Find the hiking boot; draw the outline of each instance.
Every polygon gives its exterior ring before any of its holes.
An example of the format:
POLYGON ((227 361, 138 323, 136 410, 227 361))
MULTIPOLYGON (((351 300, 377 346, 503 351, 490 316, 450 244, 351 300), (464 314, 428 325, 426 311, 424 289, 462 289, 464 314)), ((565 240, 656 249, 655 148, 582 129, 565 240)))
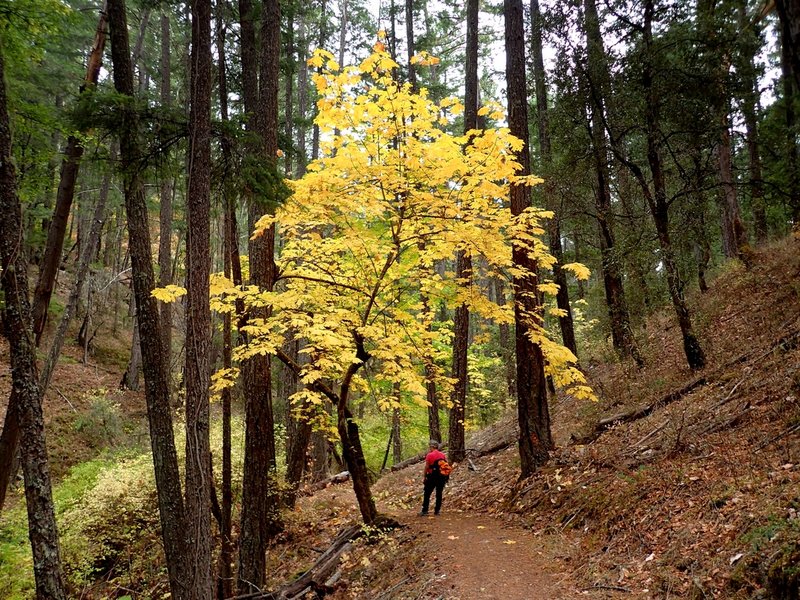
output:
POLYGON ((428 512, 426 511, 420 511, 418 514, 418 516, 427 516, 428 514, 428 512))

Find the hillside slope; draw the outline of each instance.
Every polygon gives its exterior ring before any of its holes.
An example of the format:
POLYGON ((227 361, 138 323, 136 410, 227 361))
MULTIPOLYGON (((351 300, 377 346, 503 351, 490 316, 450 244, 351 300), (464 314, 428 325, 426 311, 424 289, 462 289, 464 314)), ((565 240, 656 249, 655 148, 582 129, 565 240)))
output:
MULTIPOLYGON (((463 465, 456 470, 446 491, 445 511, 492 514, 506 523, 523 524, 535 535, 551 575, 572 582, 573 597, 612 598, 798 598, 800 550, 800 286, 800 241, 795 237, 758 252, 751 271, 733 264, 717 277, 708 293, 691 298, 698 330, 709 358, 709 365, 698 374, 685 367, 677 328, 668 310, 648 320, 644 344, 647 366, 639 371, 627 363, 594 364, 587 368, 601 401, 591 406, 560 397, 554 400, 552 412, 557 447, 550 463, 534 477, 519 483, 516 446, 472 460, 476 471, 463 465), (635 412, 646 415, 629 422, 613 422, 606 428, 596 427, 601 418, 635 412)), ((394 534, 402 543, 403 553, 385 551, 383 568, 375 564, 376 549, 367 568, 356 560, 344 579, 357 581, 363 597, 427 598, 420 586, 427 579, 424 543, 410 518, 410 530, 394 534), (387 582, 400 579, 399 572, 409 580, 392 589, 387 582)), ((417 465, 384 478, 374 487, 386 510, 408 515, 418 505, 421 489, 417 465)), ((470 446, 476 450, 516 439, 512 417, 473 437, 470 446)), ((312 505, 347 504, 346 490, 324 492, 312 505)))
MULTIPOLYGON (((519 483, 514 415, 470 437, 471 463, 458 466, 445 493, 444 519, 430 522, 417 517, 422 490, 419 464, 384 476, 373 487, 381 510, 393 514, 406 527, 354 544, 341 566, 329 598, 406 598, 529 598, 531 589, 543 586, 542 598, 799 598, 800 575, 800 353, 800 239, 791 238, 759 251, 750 270, 731 263, 717 276, 708 292, 690 296, 695 324, 709 359, 705 370, 695 374, 686 367, 673 315, 666 309, 648 319, 646 329, 637 332, 647 364, 642 371, 627 363, 584 359, 584 366, 601 400, 594 405, 558 395, 550 402, 556 446, 550 463, 534 477, 519 483)), ((101 451, 101 447, 132 435, 141 445, 142 395, 110 393, 119 379, 116 371, 81 365, 73 348, 59 366, 57 384, 48 395, 48 433, 57 476, 101 451), (100 411, 85 432, 101 431, 116 438, 97 440, 80 433, 78 416, 91 413, 100 411), (124 423, 110 428, 104 420, 108 404, 120 405, 124 423)), ((345 483, 302 498, 269 556, 270 589, 292 579, 311 564, 341 528, 359 520, 351 488, 345 483)), ((148 574, 134 570, 86 589, 85 598, 111 598, 138 576, 144 589, 153 588, 157 559, 149 556, 148 574)), ((8 370, 0 367, 0 394, 8 389, 8 370)), ((127 549, 138 554, 141 542, 127 549)))

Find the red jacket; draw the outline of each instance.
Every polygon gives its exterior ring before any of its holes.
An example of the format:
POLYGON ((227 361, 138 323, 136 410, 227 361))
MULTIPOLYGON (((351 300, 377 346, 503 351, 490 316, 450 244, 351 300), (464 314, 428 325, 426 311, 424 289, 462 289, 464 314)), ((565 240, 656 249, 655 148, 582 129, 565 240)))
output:
POLYGON ((433 473, 433 465, 439 460, 446 460, 446 455, 437 449, 433 449, 426 455, 425 460, 425 476, 426 478, 433 473))

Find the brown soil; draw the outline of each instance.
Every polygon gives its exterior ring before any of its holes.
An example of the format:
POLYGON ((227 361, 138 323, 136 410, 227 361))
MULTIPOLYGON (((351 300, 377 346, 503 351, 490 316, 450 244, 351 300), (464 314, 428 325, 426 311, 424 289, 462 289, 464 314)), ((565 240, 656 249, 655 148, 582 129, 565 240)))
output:
POLYGON ((415 532, 424 556, 429 557, 425 565, 428 576, 421 598, 439 598, 450 600, 488 600, 492 599, 519 600, 551 600, 575 597, 574 592, 561 582, 564 574, 556 576, 553 572, 559 565, 553 562, 548 548, 542 548, 541 542, 528 530, 506 524, 496 518, 457 511, 451 512, 444 511, 440 516, 409 518, 409 526, 415 532))

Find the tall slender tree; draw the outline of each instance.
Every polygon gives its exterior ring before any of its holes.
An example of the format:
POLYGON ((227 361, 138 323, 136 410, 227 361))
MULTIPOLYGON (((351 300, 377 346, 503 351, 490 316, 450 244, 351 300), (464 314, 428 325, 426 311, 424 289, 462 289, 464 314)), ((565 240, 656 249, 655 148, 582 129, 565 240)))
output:
MULTIPOLYGON (((448 454, 451 462, 459 462, 465 459, 465 419, 468 378, 467 368, 469 339, 469 307, 465 301, 455 309, 453 335, 453 353, 452 376, 455 381, 451 401, 452 405, 449 422, 449 443, 448 454)), ((466 135, 470 130, 477 129, 478 93, 478 48, 479 0, 468 0, 466 18, 467 25, 465 75, 464 131, 466 135)), ((456 261, 456 276, 462 288, 468 291, 472 284, 472 256, 466 248, 457 252, 456 261)))
POLYGON ((653 23, 656 14, 654 0, 644 0, 642 24, 640 30, 643 48, 642 65, 642 84, 644 96, 644 117, 646 132, 646 158, 652 182, 648 182, 643 170, 636 162, 626 158, 615 142, 614 146, 616 156, 625 163, 636 179, 648 204, 657 233, 662 261, 666 272, 668 289, 681 331, 685 355, 690 368, 694 370, 705 367, 705 354, 693 329, 689 311, 684 294, 685 285, 679 271, 670 229, 669 216, 670 200, 667 194, 667 183, 662 154, 663 134, 661 127, 661 114, 662 100, 656 80, 655 56, 658 51, 653 39, 653 23))
MULTIPOLYGON (((172 229, 173 223, 172 180, 165 169, 159 188, 159 244, 158 248, 159 286, 164 287, 172 283, 171 254, 172 229)), ((171 106, 171 55, 170 48, 171 32, 169 15, 165 12, 161 15, 160 22, 161 35, 160 72, 160 98, 161 106, 165 108, 171 106)), ((172 303, 164 303, 160 306, 163 344, 167 363, 171 363, 172 331, 172 303)))
MULTIPOLYGON (((71 135, 68 139, 62 163, 59 184, 53 216, 49 224, 47 242, 34 297, 33 313, 35 338, 38 346, 45 327, 50 299, 52 294, 61 257, 68 219, 72 205, 80 164, 84 149, 81 139, 76 135, 71 135)), ((85 78, 80 90, 82 92, 95 86, 98 80, 107 36, 106 4, 101 9, 93 44, 88 58, 85 78)))
MULTIPOLYGON (((261 588, 265 578, 266 547, 269 540, 281 527, 278 494, 272 401, 271 364, 269 356, 260 355, 251 358, 244 364, 245 392, 245 458, 243 484, 238 585, 241 594, 261 588)), ((258 154, 259 160, 266 170, 266 194, 259 198, 252 197, 248 210, 249 230, 254 230, 256 221, 265 213, 274 211, 277 201, 278 180, 276 158, 277 153, 279 64, 280 50, 280 10, 278 0, 267 0, 262 5, 260 40, 261 48, 258 75, 258 104, 254 114, 259 143, 258 154)), ((250 241, 249 250, 251 284, 270 291, 275 283, 275 266, 274 257, 275 231, 274 226, 262 235, 250 241)), ((252 312, 249 318, 263 318, 269 314, 267 308, 252 312)))
POLYGON ((147 341, 141 344, 145 376, 145 393, 162 532, 172 595, 177 600, 187 597, 186 522, 169 399, 168 371, 162 346, 160 316, 156 301, 150 293, 155 287, 155 278, 150 250, 149 217, 140 172, 139 122, 134 103, 133 72, 128 35, 125 0, 108 0, 108 11, 114 84, 117 92, 128 98, 120 111, 120 164, 122 172, 134 290, 137 307, 137 322, 141 339, 147 341))
POLYGON ((577 356, 577 350, 566 273, 560 266, 563 262, 564 253, 561 237, 561 210, 557 203, 555 191, 555 183, 551 175, 552 155, 550 132, 547 88, 543 54, 543 19, 538 0, 530 0, 531 28, 531 51, 533 62, 533 70, 536 101, 536 111, 540 158, 540 168, 545 178, 543 186, 544 206, 555 214, 548 222, 548 240, 551 253, 558 262, 553 268, 554 280, 559 287, 556 299, 560 311, 559 322, 564 345, 577 356))
POLYGON ((213 593, 211 562, 211 461, 209 431, 209 405, 211 325, 210 315, 209 282, 211 268, 210 247, 211 101, 211 0, 193 0, 190 68, 190 106, 187 207, 187 294, 185 351, 186 397, 186 478, 185 493, 188 576, 188 598, 195 600, 211 600, 213 593))
POLYGON ((608 67, 595 0, 584 0, 584 23, 587 40, 587 78, 591 119, 589 123, 596 171, 595 210, 600 242, 602 275, 610 319, 613 345, 620 354, 632 357, 639 367, 643 364, 636 341, 631 328, 629 311, 625 295, 622 273, 612 220, 609 151, 606 133, 608 121, 606 111, 605 96, 608 89, 608 67))
MULTIPOLYGON (((222 600, 233 595, 233 583, 232 563, 233 559, 232 516, 233 497, 232 488, 232 393, 230 388, 225 388, 221 393, 222 413, 222 485, 221 524, 220 531, 221 541, 217 585, 217 599, 222 600)), ((241 285, 241 268, 239 264, 239 253, 237 241, 236 206, 233 191, 227 176, 233 164, 231 140, 224 134, 220 142, 224 172, 222 189, 224 216, 224 231, 223 264, 224 276, 231 279, 235 285, 241 285)), ((229 122, 226 49, 228 2, 224 0, 217 0, 215 17, 216 25, 216 45, 218 53, 218 84, 220 115, 223 122, 229 122)), ((223 316, 223 368, 229 370, 232 366, 233 335, 232 330, 232 315, 227 311, 223 316)))
MULTIPOLYGON (((543 355, 541 348, 530 339, 529 329, 541 320, 541 305, 537 290, 537 265, 523 246, 515 243, 512 250, 512 264, 519 266, 524 274, 514 276, 513 283, 515 305, 518 419, 519 423, 519 448, 521 463, 521 479, 530 476, 549 459, 549 451, 552 444, 543 355)), ((518 157, 522 176, 530 173, 530 166, 524 32, 522 0, 504 0, 506 71, 509 128, 512 134, 522 140, 523 144, 518 157)), ((530 188, 524 185, 511 185, 511 214, 518 216, 531 205, 530 188)))

